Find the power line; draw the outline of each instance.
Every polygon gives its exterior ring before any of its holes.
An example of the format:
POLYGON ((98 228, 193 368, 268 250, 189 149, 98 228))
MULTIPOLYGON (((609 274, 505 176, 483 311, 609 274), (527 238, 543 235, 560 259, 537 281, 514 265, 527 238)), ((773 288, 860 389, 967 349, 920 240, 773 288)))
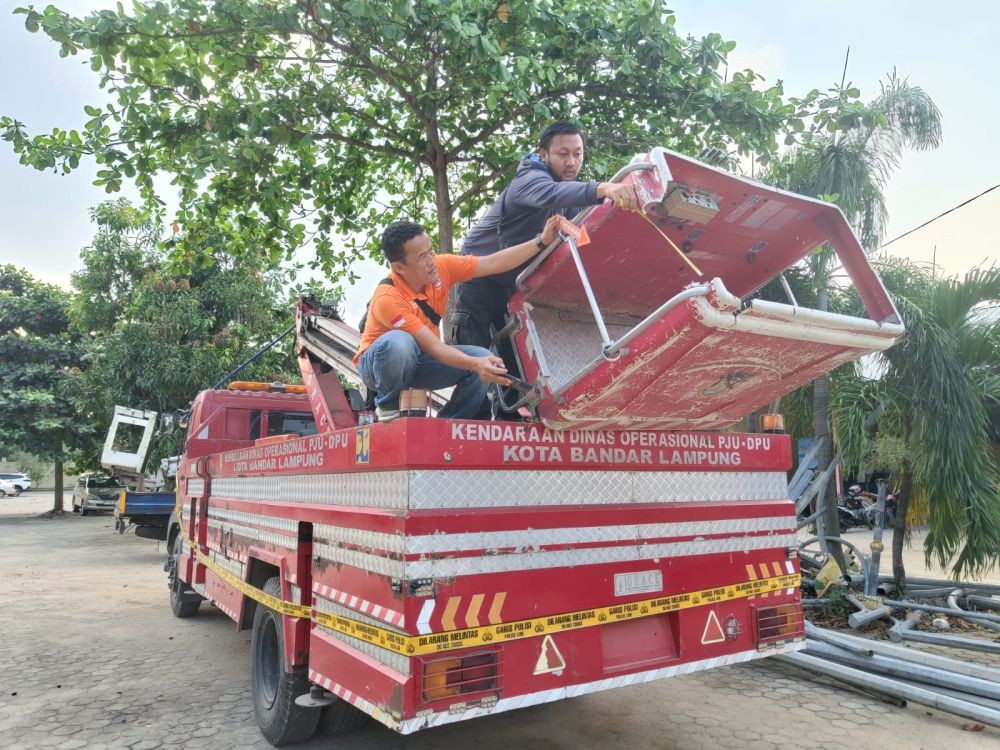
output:
POLYGON ((889 241, 882 244, 879 249, 882 249, 902 238, 919 230, 948 214, 974 201, 992 191, 1000 187, 1000 183, 990 188, 957 205, 952 208, 947 210, 918 226, 902 234, 889 241))

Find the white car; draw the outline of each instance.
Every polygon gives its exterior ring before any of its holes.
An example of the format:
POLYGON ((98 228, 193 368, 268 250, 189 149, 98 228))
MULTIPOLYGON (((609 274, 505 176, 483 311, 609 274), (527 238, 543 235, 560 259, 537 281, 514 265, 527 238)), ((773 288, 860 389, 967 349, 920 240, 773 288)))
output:
POLYGON ((0 473, 0 498, 9 495, 18 496, 23 492, 30 490, 32 486, 31 478, 26 475, 21 473, 0 473))

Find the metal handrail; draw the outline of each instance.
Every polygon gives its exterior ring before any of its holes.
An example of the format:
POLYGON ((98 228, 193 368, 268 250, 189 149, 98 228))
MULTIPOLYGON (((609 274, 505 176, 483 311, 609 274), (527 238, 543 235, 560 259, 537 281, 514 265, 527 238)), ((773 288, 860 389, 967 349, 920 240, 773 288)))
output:
POLYGON ((693 297, 706 296, 710 291, 710 284, 700 284, 688 288, 675 295, 649 315, 634 328, 616 341, 607 345, 604 352, 606 358, 613 358, 620 354, 623 347, 624 347, 647 329, 664 314, 684 301, 693 297))

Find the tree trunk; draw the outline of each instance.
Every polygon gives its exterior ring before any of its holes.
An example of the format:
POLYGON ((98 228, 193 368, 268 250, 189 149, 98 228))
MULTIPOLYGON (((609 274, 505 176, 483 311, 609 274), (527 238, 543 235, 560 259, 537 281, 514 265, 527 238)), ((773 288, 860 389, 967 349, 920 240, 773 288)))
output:
MULTIPOLYGON (((813 381, 813 419, 815 438, 823 440, 823 445, 817 457, 818 465, 822 471, 831 465, 834 455, 833 445, 830 433, 828 409, 829 391, 829 376, 825 374, 813 381)), ((817 500, 823 509, 825 527, 827 535, 838 535, 839 525, 837 507, 837 484, 834 477, 827 485, 825 495, 817 500)), ((833 542, 830 546, 830 550, 843 572, 847 572, 846 560, 840 545, 833 542)), ((828 290, 824 285, 818 292, 818 309, 826 312, 828 304, 828 290)))
MULTIPOLYGON (((906 575, 903 560, 903 550, 906 533, 906 523, 908 508, 912 490, 912 474, 908 468, 904 468, 897 500, 897 507, 893 525, 892 554, 892 566, 895 590, 900 594, 905 593, 906 583, 906 575)), ((910 418, 904 417, 902 428, 903 445, 908 445, 911 427, 910 418)))
MULTIPOLYGON (((63 475, 63 461, 58 457, 54 463, 55 498, 53 509, 53 514, 61 514, 64 512, 63 475)), ((61 445, 60 443, 58 455, 61 456, 61 445)))
POLYGON ((441 254, 451 254, 454 250, 454 242, 452 224, 452 216, 453 212, 450 199, 450 194, 447 179, 447 166, 442 152, 438 148, 438 154, 435 159, 432 169, 435 186, 435 201, 439 235, 437 252, 441 254))

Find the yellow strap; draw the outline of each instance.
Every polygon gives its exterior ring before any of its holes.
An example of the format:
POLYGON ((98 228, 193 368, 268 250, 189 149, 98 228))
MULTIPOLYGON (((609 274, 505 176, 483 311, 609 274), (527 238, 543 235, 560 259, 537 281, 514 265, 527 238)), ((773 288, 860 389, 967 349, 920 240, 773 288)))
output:
POLYGON ((798 574, 783 575, 693 592, 658 597, 640 601, 523 620, 421 635, 409 635, 349 618, 320 611, 314 608, 281 600, 251 585, 220 566, 204 553, 191 545, 200 563, 245 595, 277 612, 293 617, 309 618, 318 625, 406 656, 417 656, 591 627, 740 599, 799 586, 800 578, 798 574))

